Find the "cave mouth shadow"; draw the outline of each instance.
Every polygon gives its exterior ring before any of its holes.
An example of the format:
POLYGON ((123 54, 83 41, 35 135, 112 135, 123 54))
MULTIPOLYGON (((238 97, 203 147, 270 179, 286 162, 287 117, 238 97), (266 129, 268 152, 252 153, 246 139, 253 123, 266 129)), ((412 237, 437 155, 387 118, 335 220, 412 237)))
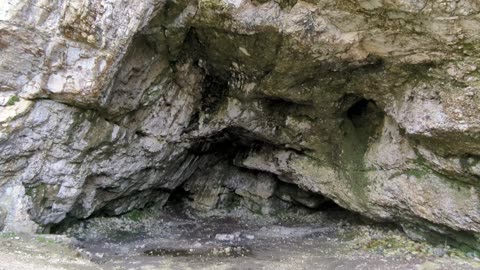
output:
POLYGON ((221 209, 231 210, 232 205, 244 207, 254 213, 263 213, 262 203, 272 208, 274 213, 285 211, 301 211, 306 214, 318 212, 323 212, 332 219, 343 218, 358 220, 365 220, 357 214, 340 206, 333 201, 319 193, 312 192, 298 184, 284 179, 280 176, 270 172, 244 167, 238 162, 253 152, 276 149, 282 149, 282 145, 276 145, 259 135, 240 127, 230 127, 197 141, 190 149, 191 154, 201 157, 207 157, 207 162, 197 169, 195 173, 181 185, 173 190, 165 206, 178 213, 187 211, 200 200, 209 197, 213 198, 216 207, 200 210, 204 212, 221 209), (258 191, 258 185, 263 186, 275 185, 275 188, 268 199, 262 200, 254 196, 258 191), (220 192, 214 191, 217 189, 224 189, 220 192), (217 178, 226 178, 224 181, 217 178))
POLYGON ((310 192, 302 188, 295 184, 286 183, 277 179, 277 188, 271 197, 263 201, 264 205, 260 205, 252 201, 251 198, 240 195, 234 190, 230 189, 225 193, 220 194, 221 199, 215 207, 207 210, 192 206, 195 202, 196 193, 188 190, 182 185, 173 190, 168 200, 161 210, 178 218, 194 219, 198 218, 202 220, 205 216, 217 219, 233 219, 239 222, 243 221, 247 222, 253 218, 270 222, 274 219, 274 224, 289 226, 308 226, 313 225, 312 220, 321 221, 315 226, 329 226, 333 224, 346 224, 354 226, 361 225, 370 225, 382 223, 382 225, 391 228, 397 228, 395 224, 379 222, 345 208, 333 201, 319 194, 310 192), (285 185, 288 186, 289 192, 284 192, 285 185), (265 208, 270 209, 265 212, 265 208))
POLYGON ((355 127, 357 127, 361 125, 363 120, 369 112, 369 108, 371 110, 375 108, 376 105, 373 101, 365 99, 361 99, 355 103, 347 110, 346 114, 348 119, 350 119, 355 127))
POLYGON ((357 95, 349 94, 343 97, 339 102, 340 104, 342 117, 352 123, 353 126, 357 129, 366 129, 371 131, 380 125, 385 115, 384 111, 378 106, 374 100, 368 99, 357 95))

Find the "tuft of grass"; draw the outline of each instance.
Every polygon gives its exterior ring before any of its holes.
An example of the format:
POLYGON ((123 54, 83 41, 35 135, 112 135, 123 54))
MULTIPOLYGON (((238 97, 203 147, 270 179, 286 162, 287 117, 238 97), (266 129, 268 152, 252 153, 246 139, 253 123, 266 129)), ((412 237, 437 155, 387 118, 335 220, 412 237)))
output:
POLYGON ((0 232, 0 238, 12 238, 17 236, 17 234, 13 232, 0 232))
POLYGON ((12 96, 11 96, 7 102, 7 106, 13 106, 16 102, 20 101, 19 97, 15 95, 14 95, 12 96))
POLYGON ((133 221, 135 221, 137 222, 141 220, 145 217, 145 215, 142 211, 138 210, 133 210, 125 215, 126 217, 127 218, 133 221))
POLYGON ((47 244, 51 244, 55 243, 55 241, 51 239, 47 238, 43 236, 37 236, 36 239, 38 242, 47 244))

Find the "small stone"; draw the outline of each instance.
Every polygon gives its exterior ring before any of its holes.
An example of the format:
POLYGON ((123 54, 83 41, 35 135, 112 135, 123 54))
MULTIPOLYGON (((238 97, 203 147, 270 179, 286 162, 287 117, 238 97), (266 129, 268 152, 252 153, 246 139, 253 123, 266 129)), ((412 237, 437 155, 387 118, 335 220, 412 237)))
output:
POLYGON ((243 47, 239 47, 239 50, 245 55, 250 57, 251 56, 249 52, 243 47))
POLYGON ((89 35, 87 38, 87 42, 91 44, 95 43, 96 41, 96 37, 95 39, 94 35, 89 35))
POLYGON ((436 247, 438 248, 433 248, 432 250, 432 254, 438 257, 440 257, 444 256, 447 252, 444 248, 436 247))
POLYGON ((216 240, 223 241, 233 241, 235 239, 235 235, 231 234, 217 234, 215 237, 216 240))
POLYGON ((245 238, 249 240, 252 240, 256 237, 253 235, 245 235, 245 238))
POLYGON ((467 252, 466 255, 468 258, 475 258, 476 256, 476 254, 475 253, 470 251, 471 252, 467 252))

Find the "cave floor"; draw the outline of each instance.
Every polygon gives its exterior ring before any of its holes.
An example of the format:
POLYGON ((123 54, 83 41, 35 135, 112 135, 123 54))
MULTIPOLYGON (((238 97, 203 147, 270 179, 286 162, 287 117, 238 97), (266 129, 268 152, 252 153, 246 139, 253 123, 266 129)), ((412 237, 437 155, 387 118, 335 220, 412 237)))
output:
POLYGON ((223 213, 213 213, 201 216, 187 212, 180 215, 178 210, 170 209, 170 211, 152 214, 133 212, 120 218, 97 218, 73 226, 68 232, 77 239, 76 248, 103 269, 426 269, 480 269, 480 263, 474 259, 459 256, 456 250, 446 247, 437 247, 411 241, 398 229, 390 225, 369 223, 361 220, 358 216, 349 212, 340 210, 310 213, 303 212, 291 213, 285 216, 267 218, 242 211, 227 214, 223 213))
POLYGON ((73 225, 66 231, 71 237, 63 235, 28 235, 0 233, 0 270, 25 269, 107 269, 302 269, 421 269, 425 270, 440 269, 480 269, 479 259, 465 257, 461 252, 452 248, 413 242, 394 226, 363 221, 356 215, 346 211, 338 210, 311 213, 303 212, 289 213, 285 216, 267 217, 253 214, 241 210, 229 213, 213 212, 206 216, 171 209, 163 212, 155 211, 132 212, 121 217, 99 217, 73 225))

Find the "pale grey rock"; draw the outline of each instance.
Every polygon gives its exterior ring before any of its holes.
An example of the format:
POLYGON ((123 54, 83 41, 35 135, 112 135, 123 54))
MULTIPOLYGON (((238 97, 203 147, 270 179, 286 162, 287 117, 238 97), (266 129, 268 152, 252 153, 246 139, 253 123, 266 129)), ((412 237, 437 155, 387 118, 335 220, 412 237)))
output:
POLYGON ((9 123, 12 130, 8 141, 2 144, 2 164, 11 171, 2 171, 2 182, 17 181, 24 184, 27 193, 32 199, 30 212, 35 221, 44 225, 61 222, 67 213, 77 217, 87 217, 94 211, 111 204, 106 208, 113 208, 112 213, 119 214, 143 206, 162 197, 151 195, 157 189, 173 189, 192 173, 196 163, 196 158, 188 155, 183 147, 149 137, 138 135, 131 131, 100 118, 98 114, 92 111, 84 111, 52 101, 38 101, 28 116, 9 123), (180 166, 164 167, 162 160, 170 160, 180 166), (125 191, 136 196, 121 201, 115 200, 124 196, 125 191), (141 181, 130 181, 134 179, 141 179, 141 181))
POLYGON ((216 234, 215 236, 215 240, 222 241, 232 241, 236 239, 235 235, 233 234, 216 234))
POLYGON ((243 236, 245 237, 245 238, 249 240, 254 240, 255 238, 255 236, 253 235, 248 234, 243 236))
MULTIPOLYGON (((241 170, 224 162, 219 162, 213 165, 208 163, 194 173, 191 177, 183 186, 184 189, 192 194, 191 196, 193 200, 192 205, 195 208, 201 210, 211 210, 218 207, 228 207, 229 202, 225 200, 235 194, 246 200, 251 201, 250 206, 254 207, 255 204, 259 206, 270 204, 269 200, 274 194, 277 187, 277 180, 269 174, 259 172, 255 173, 241 170)), ((209 160, 215 160, 215 157, 210 157, 209 160)), ((268 211, 266 207, 264 211, 268 211)))
POLYGON ((0 189, 0 195, 2 199, 0 205, 1 208, 5 210, 4 217, 3 231, 12 232, 21 232, 28 233, 35 232, 39 229, 39 225, 32 221, 32 218, 28 211, 29 211, 31 203, 29 197, 25 195, 25 190, 24 186, 20 183, 13 181, 5 185, 2 185, 0 189))

